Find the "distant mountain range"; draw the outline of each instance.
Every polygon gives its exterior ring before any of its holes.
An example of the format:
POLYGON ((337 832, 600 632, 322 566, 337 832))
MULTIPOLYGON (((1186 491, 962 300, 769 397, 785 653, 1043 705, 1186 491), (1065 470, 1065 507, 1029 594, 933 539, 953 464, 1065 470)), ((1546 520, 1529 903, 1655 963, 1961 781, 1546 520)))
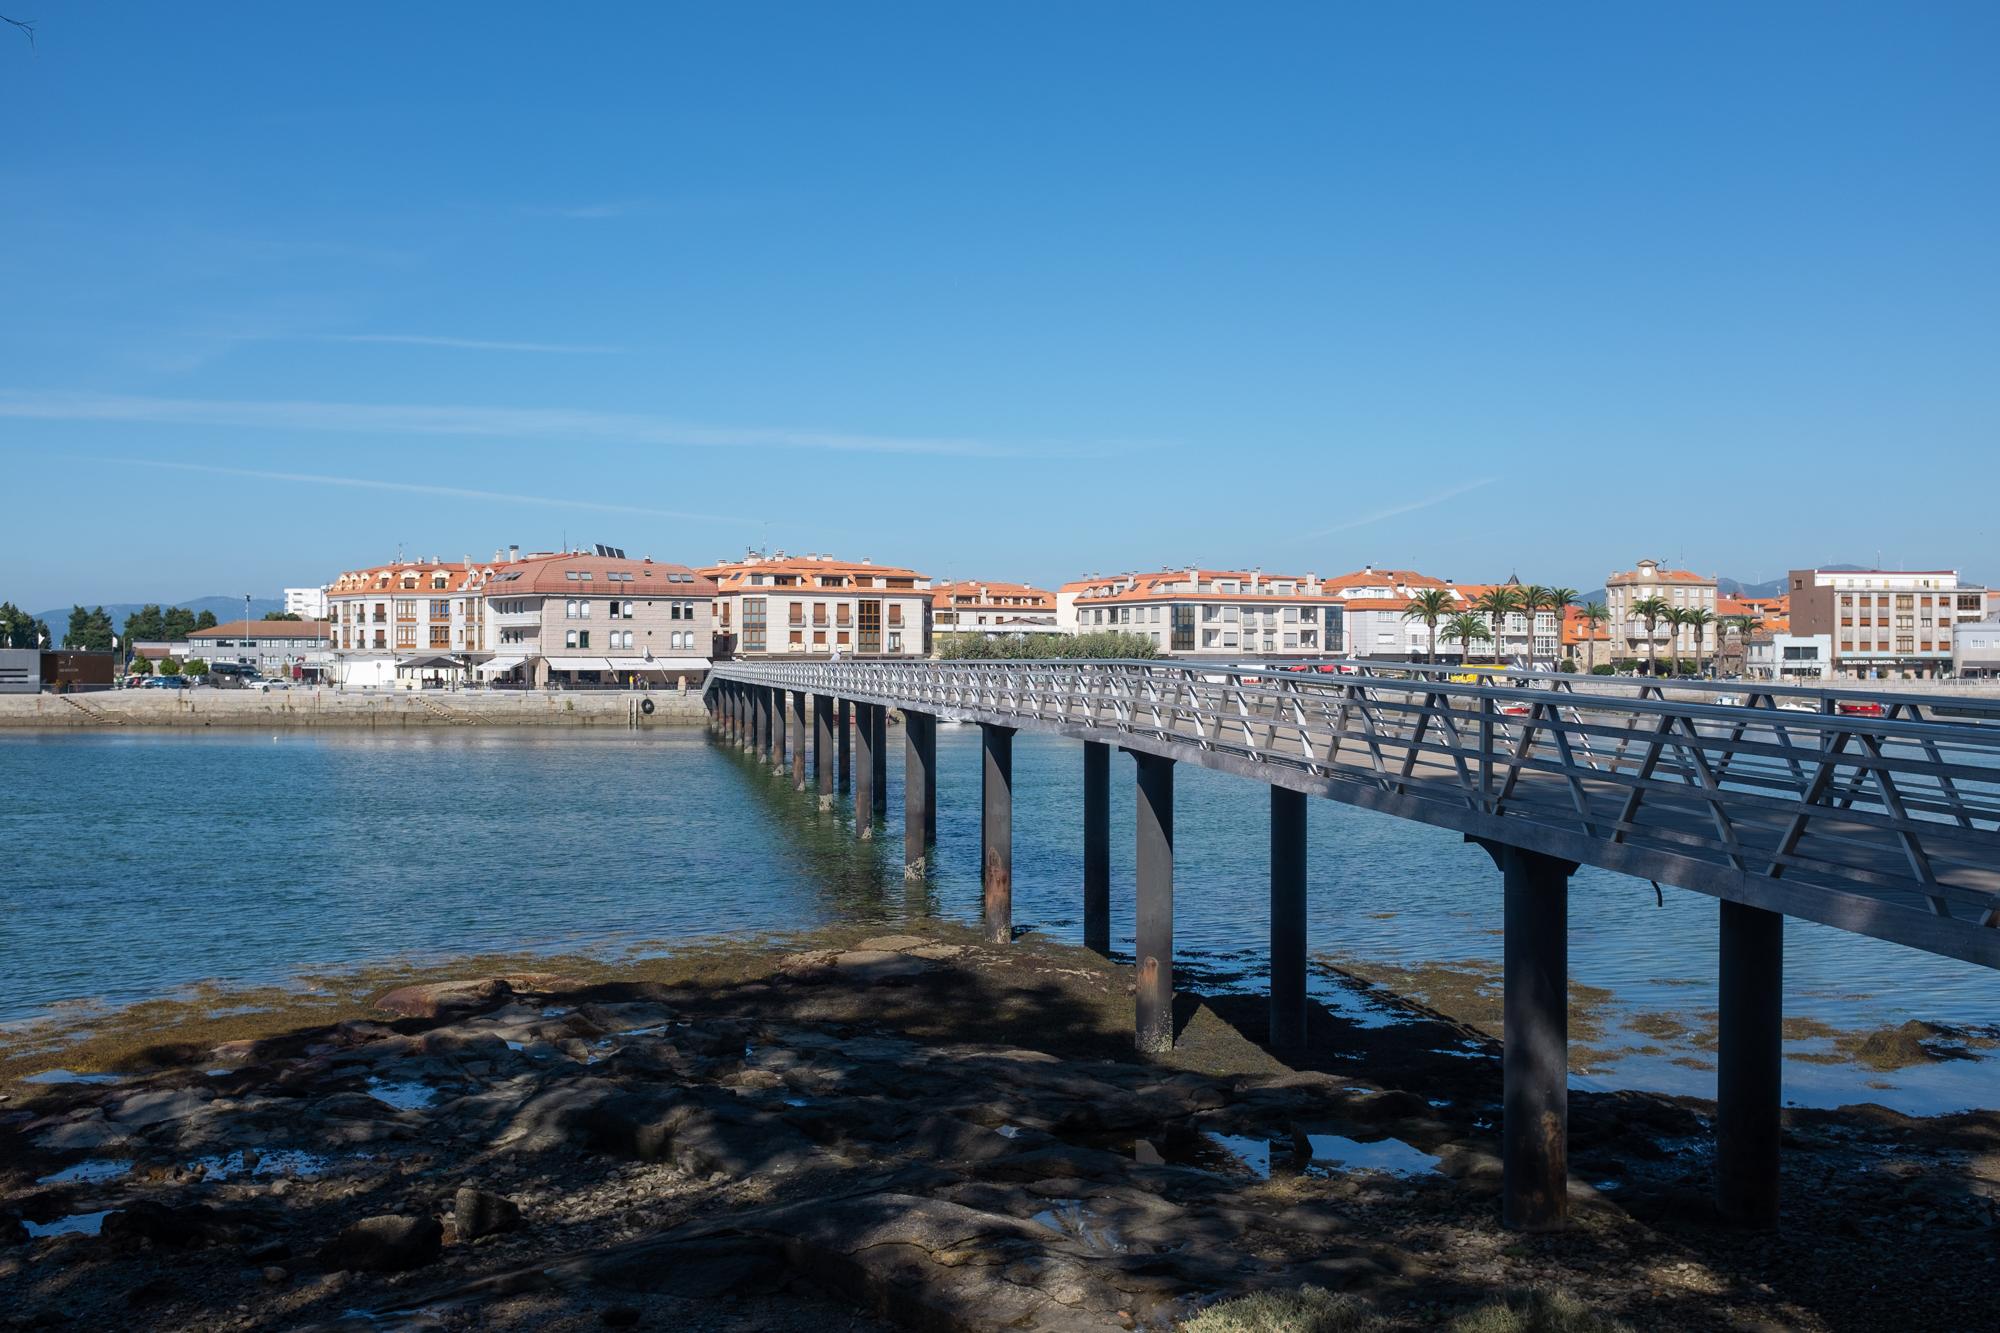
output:
MULTIPOLYGON (((244 604, 243 598, 224 595, 213 595, 183 601, 159 603, 163 607, 185 607, 198 615, 204 610, 212 612, 220 623, 243 618, 244 604)), ((47 623, 58 642, 69 623, 71 606, 32 613, 34 617, 47 623)), ((112 620, 117 632, 122 634, 126 619, 147 603, 104 604, 103 609, 112 620)), ((249 602, 251 619, 259 619, 267 613, 284 610, 282 599, 254 598, 249 602)), ((86 610, 95 610, 97 604, 86 604, 86 610)))

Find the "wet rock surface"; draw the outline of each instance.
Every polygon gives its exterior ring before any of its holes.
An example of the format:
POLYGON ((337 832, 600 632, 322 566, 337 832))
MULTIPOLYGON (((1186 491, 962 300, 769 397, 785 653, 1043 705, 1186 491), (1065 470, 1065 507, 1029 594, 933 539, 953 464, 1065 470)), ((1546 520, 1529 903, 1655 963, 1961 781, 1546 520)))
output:
POLYGON ((1001 951, 942 929, 778 954, 720 981, 583 985, 554 977, 481 978, 390 991, 382 1018, 286 1032, 116 1083, 50 1085, 0 1105, 0 1327, 843 1329, 1163 1330, 1219 1296, 1308 1285, 1355 1293, 1401 1326, 1431 1327, 1494 1293, 1537 1284, 1568 1287, 1637 1328, 1974 1327, 2000 1299, 2000 1122, 1986 1113, 1924 1122, 1869 1108, 1787 1114, 1787 1230, 1747 1241, 1713 1220, 1706 1105, 1631 1094, 1575 1096, 1572 1115, 1573 1229, 1526 1239, 1496 1225, 1498 1061, 1437 1051, 1462 1033, 1354 1027, 1316 1010, 1308 1058, 1283 1062, 1264 1049, 1256 999, 1180 997, 1178 1049, 1163 1063, 1132 1055, 1127 972, 1090 955, 1024 941, 1001 951))

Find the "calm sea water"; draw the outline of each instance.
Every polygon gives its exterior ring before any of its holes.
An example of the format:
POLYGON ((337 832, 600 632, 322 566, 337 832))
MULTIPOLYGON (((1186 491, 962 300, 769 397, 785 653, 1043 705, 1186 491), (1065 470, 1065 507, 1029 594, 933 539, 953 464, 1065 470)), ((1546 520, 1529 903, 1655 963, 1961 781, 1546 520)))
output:
MULTIPOLYGON (((18 735, 0 741, 0 1024, 34 1021, 78 1001, 121 1005, 206 980, 247 985, 280 980, 301 970, 478 951, 658 949, 723 935, 790 931, 836 921, 976 920, 979 912, 977 729, 941 729, 939 842, 932 879, 912 888, 901 877, 901 733, 891 730, 890 830, 871 844, 697 731, 548 733, 18 735)), ((1311 944, 1316 953, 1408 967, 1433 961, 1499 964, 1500 880, 1485 854, 1443 831, 1321 801, 1310 804, 1311 944)), ((1261 989, 1266 924, 1267 791, 1247 780, 1184 766, 1176 775, 1177 966, 1208 985, 1261 989)), ((1714 1009, 1716 903, 1668 888, 1661 906, 1648 883, 1586 868, 1571 887, 1571 978, 1611 991, 1604 1048, 1652 1044, 1623 1026, 1632 1016, 1660 1011, 1693 1017, 1714 1009)), ((1984 1026, 2000 1020, 2000 973, 1795 921, 1787 924, 1786 1012, 1856 1029, 1919 1019, 1984 1026)), ((1080 938, 1080 747, 1024 734, 1016 739, 1015 920, 1069 941, 1080 938)), ((1786 1061, 1787 1098, 1809 1105, 1872 1099, 1916 1111, 2000 1103, 2000 1065, 1983 1059, 1876 1073, 1850 1065, 1786 1061)), ((1672 1042, 1650 1054, 1621 1055, 1576 1082, 1713 1095, 1713 1072, 1672 1062, 1703 1054, 1672 1042)), ((1132 947, 1131 760, 1113 758, 1114 951, 1132 947)), ((1322 972, 1315 993, 1351 1012, 1388 1022, 1388 1013, 1322 972)))

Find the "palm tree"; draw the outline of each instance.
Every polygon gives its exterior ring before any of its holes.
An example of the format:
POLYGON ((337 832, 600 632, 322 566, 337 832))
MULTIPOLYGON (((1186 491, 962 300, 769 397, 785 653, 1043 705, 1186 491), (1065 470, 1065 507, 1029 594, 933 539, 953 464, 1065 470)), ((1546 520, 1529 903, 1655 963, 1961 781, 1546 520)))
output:
POLYGON ((1656 633, 1659 622, 1668 618, 1675 609, 1663 598, 1653 596, 1633 602, 1630 608, 1631 616, 1644 622, 1647 629, 1647 642, 1649 663, 1648 676, 1657 677, 1657 650, 1656 633))
POLYGON ((1689 608, 1683 615, 1683 626, 1693 631, 1695 652, 1695 668, 1698 675, 1701 670, 1701 654, 1708 627, 1717 623, 1715 614, 1703 608, 1689 608))
POLYGON ((1563 587, 1551 587, 1538 590, 1544 595, 1543 607, 1551 612, 1556 626, 1556 665, 1559 669, 1562 658, 1561 631, 1568 609, 1576 605, 1578 595, 1575 589, 1563 587))
POLYGON ((1503 586, 1490 589, 1475 600, 1473 609, 1489 617, 1491 630, 1488 636, 1495 644, 1496 658, 1504 641, 1501 638, 1505 616, 1520 611, 1522 603, 1522 591, 1514 587, 1503 586))
POLYGON ((1679 653, 1683 632, 1686 626, 1687 609, 1676 606, 1670 606, 1664 618, 1669 628, 1670 674, 1677 677, 1681 674, 1681 661, 1679 653))
POLYGON ((1493 636, 1485 619, 1478 612, 1462 611, 1453 615, 1445 622, 1444 629, 1446 639, 1455 639, 1460 643, 1462 660, 1469 663, 1471 655, 1471 643, 1476 640, 1491 640, 1493 636))
POLYGON ((1534 665, 1535 626, 1537 615, 1542 611, 1556 611, 1559 625, 1561 608, 1575 601, 1575 590, 1550 588, 1539 585, 1530 585, 1520 591, 1520 609, 1524 613, 1528 626, 1528 641, 1527 664, 1531 669, 1534 665), (1565 600, 1559 604, 1555 599, 1558 593, 1565 594, 1565 600))
POLYGON ((1453 612, 1458 604, 1456 594, 1449 588, 1437 587, 1420 590, 1413 594, 1403 613, 1404 620, 1421 620, 1426 624, 1429 636, 1426 660, 1432 662, 1436 659, 1438 623, 1453 612))
POLYGON ((1586 623, 1587 672, 1594 674, 1594 659, 1596 636, 1598 629, 1610 620, 1610 612, 1603 602, 1592 602, 1583 606, 1579 611, 1579 619, 1586 623))
POLYGON ((1739 671, 1747 671, 1747 648, 1749 639, 1756 630, 1762 627, 1762 619, 1754 614, 1739 614, 1722 618, 1718 623, 1718 653, 1720 649, 1722 636, 1733 630, 1738 646, 1739 671))

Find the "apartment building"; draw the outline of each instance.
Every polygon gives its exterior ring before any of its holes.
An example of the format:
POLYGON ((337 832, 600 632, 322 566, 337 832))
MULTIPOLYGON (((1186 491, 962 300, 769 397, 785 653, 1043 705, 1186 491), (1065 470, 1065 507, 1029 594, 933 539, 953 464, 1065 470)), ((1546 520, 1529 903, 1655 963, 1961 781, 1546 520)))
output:
MULTIPOLYGON (((1484 641, 1474 639, 1474 649, 1466 660, 1492 660, 1550 670, 1556 665, 1563 638, 1563 623, 1554 610, 1538 608, 1531 620, 1527 613, 1518 611, 1502 616, 1497 627, 1486 617, 1494 638, 1484 641)), ((1523 586, 1517 576, 1511 576, 1505 583, 1488 585, 1477 584, 1451 585, 1460 597, 1462 609, 1476 612, 1478 600, 1495 591, 1506 590, 1521 593, 1523 586)), ((1451 651, 1452 641, 1446 640, 1446 652, 1451 651)))
POLYGON ((1976 621, 1961 620, 1954 626, 1953 643, 1953 671, 1955 676, 1966 679, 1980 679, 2000 677, 2000 619, 1989 618, 1976 621))
POLYGON ((416 681, 407 674, 399 681, 398 665, 419 658, 454 657, 464 662, 485 652, 485 622, 481 588, 500 563, 448 562, 435 558, 420 557, 344 572, 326 588, 330 632, 327 679, 347 688, 412 687, 416 681))
POLYGON ((908 568, 876 565, 870 560, 846 561, 824 554, 793 556, 780 552, 769 556, 755 553, 697 571, 716 584, 716 655, 743 658, 800 656, 923 657, 929 652, 929 622, 932 605, 930 578, 908 568))
POLYGON ((1430 589, 1451 589, 1451 582, 1410 570, 1378 569, 1369 564, 1361 570, 1327 579, 1322 586, 1328 593, 1343 599, 1345 630, 1340 646, 1328 650, 1336 656, 1402 662, 1432 659, 1448 647, 1440 629, 1439 644, 1431 643, 1429 628, 1421 621, 1406 618, 1405 612, 1413 596, 1430 589))
POLYGON ((1065 585, 1058 592, 1058 624, 1072 632, 1120 631, 1150 637, 1161 653, 1181 657, 1220 657, 1305 655, 1320 656, 1340 652, 1344 637, 1344 599, 1327 591, 1316 575, 1267 574, 1261 570, 1236 571, 1192 569, 1102 576, 1065 585))
POLYGON ((1699 646, 1693 629, 1677 630, 1663 619, 1656 622, 1650 633, 1644 618, 1634 613, 1635 606, 1655 597, 1672 607, 1715 613, 1718 599, 1717 579, 1685 570, 1669 569, 1657 560, 1640 560, 1633 570, 1614 572, 1606 580, 1606 605, 1612 616, 1608 624, 1613 659, 1624 661, 1648 659, 1650 641, 1662 662, 1676 658, 1694 659, 1700 651, 1712 651, 1717 641, 1712 628, 1703 632, 1699 646))
POLYGON ((1852 678, 1930 678, 1946 673, 1951 668, 1954 628, 1959 623, 1984 620, 1987 589, 1961 582, 1955 570, 1907 571, 1803 569, 1789 572, 1790 632, 1800 636, 1829 635, 1831 642, 1831 675, 1852 678))
POLYGON ((1056 595, 1049 591, 1022 584, 997 581, 935 581, 931 586, 931 633, 975 633, 987 635, 1056 631, 1056 595))
POLYGON ((706 675, 713 646, 716 581, 686 566, 628 557, 607 547, 598 552, 538 553, 515 559, 488 572, 481 585, 486 654, 476 673, 490 683, 505 686, 595 688, 692 683, 706 675))
POLYGON ((283 611, 306 620, 326 620, 328 616, 327 590, 323 587, 288 587, 283 590, 283 611))

